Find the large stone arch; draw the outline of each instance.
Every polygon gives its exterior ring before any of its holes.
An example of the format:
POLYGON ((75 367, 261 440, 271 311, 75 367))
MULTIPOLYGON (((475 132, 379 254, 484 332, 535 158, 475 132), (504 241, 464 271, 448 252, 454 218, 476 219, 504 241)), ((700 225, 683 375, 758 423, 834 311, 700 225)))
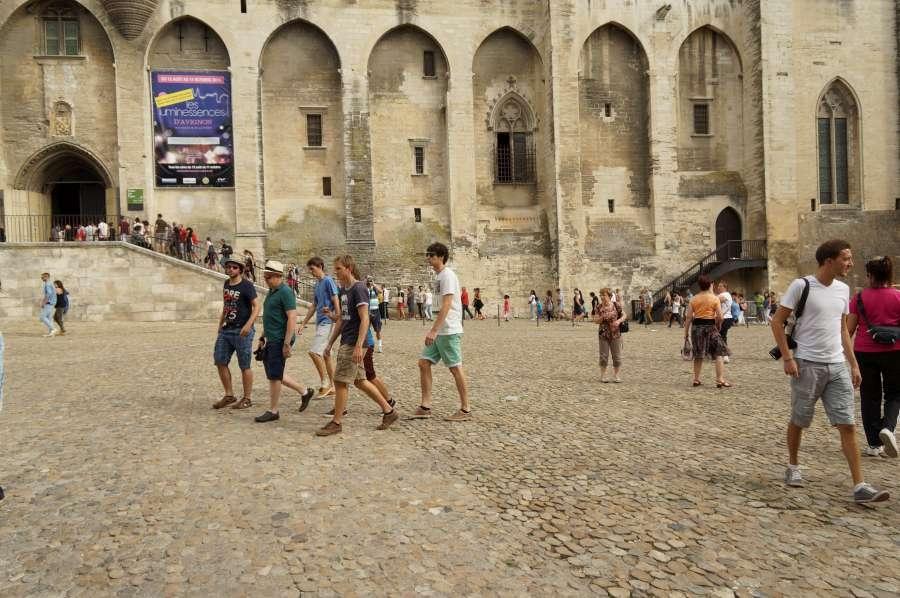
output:
POLYGON ((682 171, 742 171, 744 156, 743 94, 744 94, 742 61, 737 47, 730 37, 720 30, 710 25, 705 25, 696 29, 686 37, 679 50, 678 73, 678 168, 682 171))
MULTIPOLYGON (((447 174, 447 129, 446 110, 449 70, 446 54, 441 46, 430 33, 414 25, 400 25, 384 33, 373 47, 367 63, 368 87, 373 173, 373 200, 376 242, 383 247, 420 246, 434 239, 448 240, 450 235, 450 217, 447 174)), ((415 260, 413 252, 405 252, 404 258, 415 260)))
POLYGON ((319 26, 302 19, 294 19, 278 27, 264 43, 259 62, 259 84, 265 193, 265 213, 268 236, 267 254, 296 253, 342 244, 345 234, 345 195, 343 86, 340 55, 332 39, 319 26))
POLYGON ((616 210, 632 217, 637 215, 627 213, 629 208, 647 208, 650 203, 650 147, 649 138, 650 104, 648 58, 643 46, 633 32, 616 23, 607 23, 592 32, 585 40, 580 52, 578 73, 579 89, 579 133, 583 203, 599 219, 616 210))
POLYGON ((513 27, 502 27, 487 36, 479 46, 473 57, 473 84, 476 175, 476 189, 479 205, 497 208, 521 208, 540 205, 547 196, 541 168, 551 156, 544 157, 550 141, 548 128, 542 125, 550 120, 546 99, 546 90, 542 59, 538 50, 526 36, 513 27), (528 106, 533 116, 530 131, 521 131, 514 135, 508 132, 495 131, 493 118, 499 110, 503 110, 504 98, 520 98, 523 106, 528 106), (516 165, 522 167, 522 172, 515 171, 516 165), (521 160, 515 156, 525 153, 521 160))
POLYGON ((180 16, 165 23, 155 32, 147 46, 145 61, 149 69, 170 69, 191 68, 226 69, 230 67, 231 61, 228 44, 216 28, 205 20, 188 14, 180 16), (186 35, 183 30, 180 36, 173 35, 179 27, 190 27, 186 35), (201 54, 200 47, 205 42, 205 52, 201 54), (212 36, 204 36, 210 32, 212 36))
POLYGON ((111 188, 115 186, 115 180, 109 168, 98 154, 85 146, 72 142, 64 141, 49 144, 41 148, 26 159, 17 173, 13 185, 14 189, 39 192, 43 192, 48 176, 63 166, 66 162, 81 161, 93 168, 101 178, 105 188, 111 188))

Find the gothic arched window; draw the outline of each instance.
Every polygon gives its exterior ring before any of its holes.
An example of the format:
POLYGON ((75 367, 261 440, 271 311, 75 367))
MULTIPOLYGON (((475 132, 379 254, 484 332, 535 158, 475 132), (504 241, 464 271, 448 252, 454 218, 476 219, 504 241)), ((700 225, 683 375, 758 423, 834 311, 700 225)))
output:
POLYGON ((819 203, 845 205, 858 202, 859 179, 857 143, 858 135, 858 108, 851 92, 841 81, 835 81, 823 95, 818 107, 817 116, 818 172, 819 203))
POLYGON ((492 124, 495 134, 495 184, 531 184, 535 182, 535 154, 533 141, 534 119, 530 108, 524 100, 515 94, 510 94, 497 103, 492 120, 492 124))

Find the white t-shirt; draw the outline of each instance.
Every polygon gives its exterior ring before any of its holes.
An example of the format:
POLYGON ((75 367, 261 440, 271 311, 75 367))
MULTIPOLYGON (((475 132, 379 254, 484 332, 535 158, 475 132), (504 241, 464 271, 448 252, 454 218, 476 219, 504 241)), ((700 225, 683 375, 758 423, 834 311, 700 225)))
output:
MULTIPOLYGON (((797 358, 822 363, 843 363, 845 359, 841 339, 841 329, 842 317, 849 313, 849 286, 838 280, 834 280, 829 287, 819 282, 815 276, 806 276, 811 285, 803 313, 794 330, 793 336, 798 345, 793 355, 797 358)), ((790 285, 782 297, 780 305, 792 310, 799 302, 804 287, 803 279, 796 279, 790 285)))
POLYGON ((733 299, 729 291, 724 291, 718 295, 722 310, 723 314, 723 319, 732 319, 731 306, 732 308, 733 299))
POLYGON ((387 287, 383 287, 383 301, 384 303, 388 303, 390 299, 391 293, 389 288, 387 287))
POLYGON ((432 306, 433 302, 433 295, 430 291, 426 291, 425 296, 425 305, 430 306, 432 306))
POLYGON ((443 324, 437 334, 442 335, 463 334, 462 319, 462 308, 460 296, 460 287, 458 279, 455 273, 449 268, 445 266, 443 270, 437 274, 433 284, 434 295, 440 298, 439 305, 443 305, 443 297, 446 295, 452 295, 451 307, 443 324))

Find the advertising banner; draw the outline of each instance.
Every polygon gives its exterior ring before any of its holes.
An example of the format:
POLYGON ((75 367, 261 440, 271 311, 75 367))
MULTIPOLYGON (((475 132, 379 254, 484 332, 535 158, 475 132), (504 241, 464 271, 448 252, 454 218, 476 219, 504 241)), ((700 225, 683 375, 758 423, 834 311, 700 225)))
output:
POLYGON ((151 105, 154 128, 155 172, 156 187, 234 187, 234 173, 230 73, 219 71, 152 71, 151 76, 151 105))

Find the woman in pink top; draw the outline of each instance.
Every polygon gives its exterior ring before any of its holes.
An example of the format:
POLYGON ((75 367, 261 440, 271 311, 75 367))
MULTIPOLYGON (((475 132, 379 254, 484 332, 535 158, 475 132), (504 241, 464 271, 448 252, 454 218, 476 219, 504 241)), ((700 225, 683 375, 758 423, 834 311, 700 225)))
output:
POLYGON ((848 318, 848 328, 851 335, 855 332, 854 351, 862 373, 861 394, 861 410, 864 428, 868 444, 865 455, 877 457, 885 455, 896 458, 899 454, 894 432, 900 411, 900 345, 896 343, 888 345, 875 342, 867 329, 873 325, 900 326, 900 290, 892 288, 893 278, 892 260, 886 256, 868 261, 865 266, 869 285, 850 300, 850 314, 848 318))

